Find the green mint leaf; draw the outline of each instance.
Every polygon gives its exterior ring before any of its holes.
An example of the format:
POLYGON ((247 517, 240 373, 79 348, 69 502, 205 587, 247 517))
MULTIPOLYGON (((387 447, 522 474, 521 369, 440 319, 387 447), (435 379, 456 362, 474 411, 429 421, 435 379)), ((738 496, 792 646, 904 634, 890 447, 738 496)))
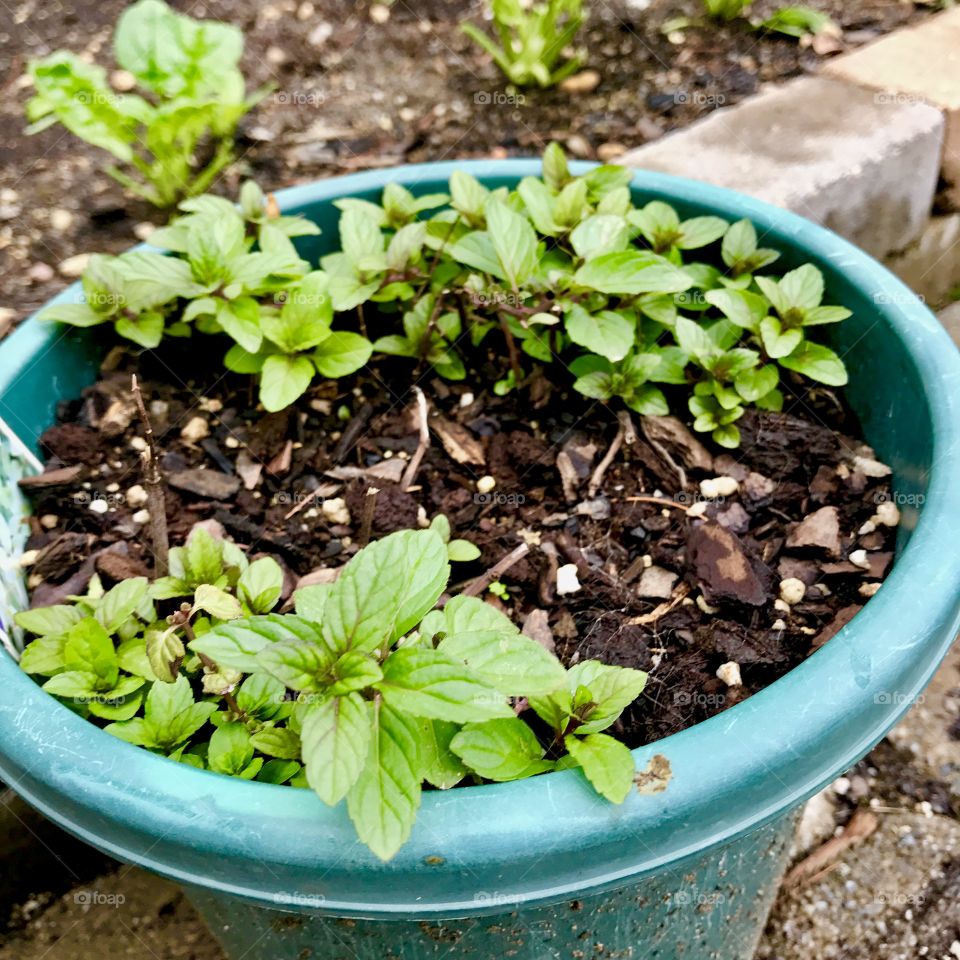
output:
POLYGON ((544 235, 554 237, 561 231, 554 218, 555 196, 548 186, 536 177, 524 177, 518 186, 517 191, 523 202, 525 208, 538 231, 544 235))
POLYGON ((549 144, 544 153, 543 162, 543 179, 553 190, 560 190, 565 186, 570 177, 569 168, 565 154, 560 144, 554 141, 549 144))
POLYGON ((469 222, 475 222, 482 219, 484 208, 489 192, 475 177, 462 171, 456 170, 452 175, 450 179, 451 203, 452 207, 467 218, 469 222))
POLYGON ((518 696, 547 695, 565 683, 565 670, 558 660, 539 643, 519 633, 503 633, 491 631, 453 633, 441 641, 438 649, 449 656, 465 663, 474 677, 507 695, 518 696))
POLYGON ((383 673, 378 663, 370 656, 355 652, 347 652, 340 657, 334 665, 332 672, 334 679, 328 688, 328 692, 332 695, 340 695, 365 689, 382 679, 383 673))
POLYGON ((462 539, 457 539, 448 543, 447 548, 448 559, 452 562, 470 562, 479 559, 481 555, 481 550, 469 541, 462 539))
POLYGON ((675 245, 682 250, 698 249, 708 245, 723 237, 729 226, 728 222, 719 217, 709 216, 703 216, 685 220, 680 226, 680 234, 675 245))
POLYGON ((803 321, 803 326, 812 326, 840 322, 848 318, 852 315, 852 311, 846 308, 837 306, 823 306, 816 307, 807 311, 803 321))
POLYGON ((239 600, 225 591, 215 586, 208 584, 202 584, 196 588, 194 599, 194 608, 205 611, 213 617, 220 620, 235 620, 244 614, 239 600))
POLYGON ((392 858, 409 837, 420 801, 421 785, 418 728, 415 721, 394 710, 387 704, 376 702, 366 704, 372 732, 364 769, 347 796, 348 812, 360 839, 382 860, 386 861, 392 858))
POLYGON ((258 751, 269 756, 281 759, 290 760, 299 759, 301 755, 301 741, 296 732, 286 727, 264 727, 250 735, 250 744, 258 751))
POLYGON ((326 603, 332 588, 332 584, 315 584, 298 589, 294 595, 294 606, 296 614, 311 623, 318 624, 322 622, 326 603))
POLYGON ((366 702, 356 693, 349 693, 309 707, 303 719, 301 735, 303 760, 306 767, 307 782, 323 801, 330 806, 337 804, 351 790, 363 771, 371 743, 371 716, 366 702))
POLYGON ((840 387, 848 383, 848 375, 843 361, 833 350, 819 344, 804 341, 793 352, 779 360, 780 365, 829 386, 840 387))
POLYGON ((148 580, 144 577, 135 577, 121 582, 106 593, 98 605, 95 614, 97 620, 109 634, 115 634, 143 606, 148 597, 148 580))
POLYGON ((426 718, 418 718, 418 736, 421 758, 421 774, 425 780, 438 789, 450 789, 462 780, 467 771, 461 760, 450 748, 451 741, 461 728, 456 723, 426 718))
POLYGON ((785 357, 792 353, 803 340, 803 332, 799 329, 784 329, 781 321, 777 317, 769 316, 764 318, 760 325, 761 340, 766 351, 771 358, 778 359, 785 357))
POLYGON ((344 211, 340 218, 339 229, 342 250, 353 264, 359 269, 376 268, 376 264, 383 258, 385 246, 385 238, 374 219, 359 209, 351 207, 344 211))
POLYGON ((27 673, 50 676, 64 670, 64 637, 59 637, 40 637, 27 644, 21 656, 20 663, 21 669, 27 673))
POLYGON ((611 666, 594 660, 587 660, 576 664, 567 671, 567 686, 572 693, 582 686, 589 690, 591 702, 595 705, 584 718, 585 722, 576 729, 581 734, 598 732, 610 726, 627 706, 640 696, 646 684, 647 676, 645 672, 629 668, 611 666))
POLYGON ((538 269, 538 242, 536 233, 528 220, 495 198, 490 198, 484 207, 489 235, 504 276, 515 290, 527 283, 538 269))
POLYGON ((693 286, 693 278, 664 258, 647 251, 628 250, 599 256, 580 267, 573 278, 576 283, 599 292, 613 295, 630 296, 653 292, 662 293, 679 293, 693 286))
POLYGON ((301 355, 273 355, 266 358, 262 368, 260 388, 260 399, 267 411, 272 412, 283 410, 305 393, 313 379, 314 367, 308 357, 301 355))
POLYGON ((530 727, 521 719, 514 717, 468 724, 451 739, 450 748, 463 762, 466 766, 483 778, 495 781, 508 781, 528 777, 552 769, 553 763, 543 759, 544 751, 530 727))
POLYGON ((574 304, 565 312, 565 328, 572 341, 612 361, 619 361, 628 354, 634 343, 636 325, 633 320, 616 311, 604 310, 593 316, 579 304, 574 304))
POLYGON ((184 645, 172 627, 165 629, 148 629, 143 642, 149 671, 158 681, 172 683, 178 677, 180 665, 185 655, 184 645))
POLYGON ((624 251, 629 245, 629 236, 626 219, 620 216, 608 214, 595 214, 579 223, 570 236, 570 241, 577 255, 587 261, 604 254, 624 251))
POLYGON ((82 671, 93 675, 99 689, 109 689, 116 684, 119 673, 119 667, 112 638, 96 619, 89 617, 82 620, 71 628, 67 634, 64 645, 64 666, 67 671, 82 671))
POLYGON ((14 617, 15 623, 25 631, 43 638, 61 638, 76 624, 83 618, 82 612, 75 606, 62 604, 23 611, 16 613, 14 617))
POLYGON ((482 631, 494 631, 502 634, 519 633, 519 628, 503 613, 493 606, 475 597, 457 596, 448 601, 442 611, 446 633, 452 634, 482 631))
POLYGON ((737 374, 734 380, 734 385, 737 392, 742 399, 748 402, 755 402, 777 388, 779 381, 779 373, 775 365, 769 364, 758 368, 745 370, 737 374))
POLYGON ((398 648, 383 663, 383 679, 377 686, 387 703, 395 709, 417 716, 462 723, 514 715, 504 695, 489 685, 478 680, 463 662, 442 651, 419 648, 398 648))
POLYGON ((268 557, 263 557, 253 562, 241 574, 237 583, 237 595, 252 614, 268 614, 280 599, 283 588, 283 571, 276 561, 268 557))
POLYGON ((221 667, 251 674, 258 669, 258 654, 270 645, 285 641, 302 641, 309 644, 319 645, 323 643, 319 630, 315 625, 296 615, 269 614, 229 622, 218 625, 192 641, 189 646, 195 653, 207 656, 221 667))
POLYGON ((251 736, 244 723, 233 722, 220 725, 214 730, 209 743, 207 761, 210 770, 230 776, 239 776, 253 760, 254 749, 251 743, 251 736))
POLYGON ((450 571, 445 544, 433 530, 399 531, 369 545, 348 562, 328 593, 323 616, 323 635, 331 645, 343 651, 369 652, 392 643, 412 629, 435 604, 447 583, 450 571))
POLYGON ((364 366, 372 355, 373 347, 369 340, 359 334, 347 331, 336 331, 329 334, 316 348, 311 356, 316 368, 322 376, 335 379, 349 375, 364 366))
POLYGON ((756 332, 767 313, 767 304, 764 298, 754 293, 747 291, 725 289, 707 290, 703 295, 708 303, 718 308, 723 315, 733 323, 742 328, 756 332))
POLYGON ((236 703, 240 710, 248 716, 266 721, 274 718, 285 711, 290 704, 286 699, 286 689, 283 683, 276 678, 264 672, 256 672, 247 677, 239 687, 236 694, 236 703))
POLYGON ((216 321, 220 328, 238 344, 246 353, 255 354, 260 350, 263 340, 261 310, 260 304, 251 297, 238 297, 233 300, 219 300, 217 306, 216 321))
POLYGON ((629 749, 622 743, 607 735, 600 733, 594 733, 584 737, 566 736, 564 743, 569 753, 581 766, 585 775, 595 790, 611 802, 619 804, 625 800, 631 791, 635 769, 634 761, 629 749))
POLYGON ((74 670, 60 673, 52 677, 42 685, 42 690, 60 697, 87 700, 96 697, 99 693, 98 683, 99 679, 96 674, 88 671, 78 671, 74 670))
POLYGON ((294 761, 275 759, 266 762, 256 776, 257 781, 280 785, 288 782, 302 770, 301 765, 294 761))
POLYGON ((287 639, 270 645, 261 650, 257 657, 258 667, 274 676, 291 689, 301 691, 318 691, 325 688, 335 660, 335 653, 319 643, 301 639, 287 639))

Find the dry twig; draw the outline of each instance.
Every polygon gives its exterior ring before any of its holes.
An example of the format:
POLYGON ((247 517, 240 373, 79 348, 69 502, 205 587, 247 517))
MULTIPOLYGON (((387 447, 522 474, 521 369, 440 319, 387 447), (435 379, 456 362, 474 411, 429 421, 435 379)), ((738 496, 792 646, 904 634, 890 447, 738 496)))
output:
POLYGON ((529 553, 529 547, 528 543, 522 543, 492 566, 483 574, 478 577, 463 590, 461 596, 478 596, 493 582, 529 553))
POLYGON ((407 491, 413 484, 423 458, 430 444, 430 436, 428 420, 428 410, 426 398, 422 390, 414 385, 413 390, 416 397, 419 435, 419 443, 401 479, 401 489, 407 491))
POLYGON ((155 563, 155 576, 160 577, 166 576, 169 570, 169 541, 163 480, 159 465, 159 453, 152 427, 143 399, 137 376, 133 374, 131 382, 131 389, 136 402, 143 426, 147 447, 141 454, 147 497, 147 507, 150 518, 151 539, 155 563))

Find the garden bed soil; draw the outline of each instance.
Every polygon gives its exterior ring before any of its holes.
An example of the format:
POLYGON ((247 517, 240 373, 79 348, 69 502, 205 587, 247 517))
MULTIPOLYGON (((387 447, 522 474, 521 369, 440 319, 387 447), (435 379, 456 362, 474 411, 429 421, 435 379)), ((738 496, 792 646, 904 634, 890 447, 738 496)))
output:
POLYGON ((692 725, 759 690, 802 661, 854 615, 891 566, 895 529, 873 519, 878 509, 890 519, 888 471, 855 439, 859 427, 834 394, 821 388, 790 399, 783 414, 749 412, 742 421, 743 445, 735 452, 708 449, 675 418, 619 418, 613 409, 535 378, 527 390, 499 398, 491 393, 492 371, 480 370, 458 385, 424 377, 431 441, 409 490, 400 481, 421 437, 407 361, 376 362, 355 378, 315 388, 292 409, 272 415, 257 411, 247 378, 203 374, 211 358, 193 359, 181 348, 136 356, 118 347, 107 357, 103 377, 77 402, 62 405, 60 421, 42 436, 46 473, 24 482, 34 505, 27 559, 33 605, 46 605, 82 591, 94 571, 108 584, 152 571, 141 472, 142 429, 130 390, 131 372, 139 373, 161 448, 171 542, 182 543, 197 523, 244 546, 250 556, 270 554, 286 569, 285 598, 301 583, 328 581, 363 541, 447 515, 455 538, 468 538, 482 551, 479 561, 454 564, 451 592, 458 592, 515 551, 527 550, 499 576, 500 594, 481 593, 570 664, 587 657, 650 671, 646 693, 622 718, 615 732, 635 747, 692 725), (806 594, 791 606, 777 598, 782 580, 802 580, 806 594), (601 478, 597 472, 619 433, 622 443, 601 478), (566 594, 557 590, 575 567, 580 588, 566 594), (729 684, 728 666, 738 663, 743 685, 729 684), (722 496, 708 486, 719 476, 722 496))
MULTIPOLYGON (((814 5, 830 13, 844 30, 839 40, 823 38, 811 48, 786 38, 755 33, 742 21, 722 25, 699 19, 700 0, 617 0, 593 4, 583 39, 590 53, 586 67, 597 73, 578 89, 510 91, 492 63, 457 27, 463 19, 482 22, 482 0, 432 0, 418 5, 396 0, 385 23, 373 22, 370 4, 338 0, 286 0, 265 4, 251 0, 211 0, 190 14, 227 20, 243 27, 247 43, 243 66, 251 87, 270 83, 276 88, 242 123, 238 166, 213 188, 233 198, 242 177, 254 175, 267 190, 337 173, 400 163, 491 156, 540 155, 550 139, 562 141, 574 157, 607 160, 754 93, 760 86, 815 71, 821 60, 929 14, 930 6, 894 0, 820 0, 814 5), (678 17, 693 18, 688 27, 664 33, 664 24, 678 17)), ((106 156, 57 126, 35 137, 24 137, 24 106, 31 93, 21 76, 28 60, 61 48, 82 52, 111 67, 110 37, 125 0, 65 0, 54 9, 24 0, 0 9, 0 336, 47 300, 83 267, 74 257, 91 252, 120 252, 167 215, 130 199, 101 171, 106 156)), ((768 16, 780 3, 757 0, 750 14, 768 16)))

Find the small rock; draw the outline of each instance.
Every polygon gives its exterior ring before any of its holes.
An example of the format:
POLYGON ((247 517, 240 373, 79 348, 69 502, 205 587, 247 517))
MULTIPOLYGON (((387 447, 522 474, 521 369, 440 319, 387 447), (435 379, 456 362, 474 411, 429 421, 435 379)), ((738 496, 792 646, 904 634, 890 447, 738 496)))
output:
POLYGON ((784 579, 780 582, 779 589, 780 598, 788 604, 793 605, 802 601, 806 592, 806 586, 802 580, 793 577, 784 579))
POLYGON ((593 151, 589 142, 586 138, 579 134, 572 134, 566 138, 566 145, 568 149, 573 155, 581 158, 588 159, 593 156, 593 151))
POLYGON ((858 530, 858 536, 864 536, 873 533, 876 529, 876 523, 872 520, 866 520, 858 530))
POLYGON ((784 631, 786 628, 786 624, 784 620, 779 618, 774 621, 772 625, 772 629, 776 631, 784 631))
POLYGON ((658 599, 667 599, 671 597, 674 585, 678 579, 678 575, 664 568, 657 566, 650 566, 643 571, 637 586, 637 595, 643 598, 658 599))
POLYGON ((853 461, 854 469, 862 473, 867 477, 879 479, 891 475, 892 471, 888 465, 869 457, 861 456, 854 456, 853 461))
POLYGON ((27 271, 27 275, 29 279, 35 282, 47 282, 55 276, 55 271, 51 266, 43 262, 37 262, 30 267, 27 271))
POLYGON ((50 212, 49 216, 51 228, 56 232, 60 233, 68 231, 74 223, 74 217, 71 211, 63 208, 53 208, 50 212))
POLYGON ((129 507, 136 508, 142 506, 147 502, 148 496, 144 487, 138 484, 128 488, 126 495, 126 502, 129 507))
POLYGON ((210 434, 209 424, 203 417, 195 416, 189 420, 187 424, 183 427, 180 433, 182 439, 188 442, 195 443, 209 436, 210 434))
POLYGON ((58 267, 60 274, 69 278, 77 278, 81 276, 86 268, 90 258, 90 253, 81 253, 70 257, 61 262, 58 267))
POLYGON ((205 498, 222 501, 227 500, 237 493, 240 487, 240 479, 211 469, 194 468, 168 474, 168 483, 175 488, 205 498))
POLYGON ((696 605, 702 612, 708 615, 715 615, 719 610, 719 608, 711 605, 702 594, 701 594, 696 597, 696 605))
POLYGON ((578 577, 577 565, 573 563, 569 563, 558 567, 556 574, 556 591, 559 596, 568 595, 579 591, 581 587, 578 577))
POLYGON ((854 565, 863 569, 870 569, 870 564, 866 550, 860 549, 851 552, 848 558, 850 563, 853 563, 854 565))
POLYGON ((777 597, 774 601, 774 609, 779 612, 788 614, 791 612, 791 608, 789 604, 781 598, 777 597))
POLYGON ((116 69, 110 75, 110 83, 114 90, 121 92, 128 92, 133 90, 137 85, 136 77, 129 71, 121 69, 116 69))
POLYGON ((147 241, 156 229, 156 225, 148 221, 142 221, 134 225, 133 230, 134 235, 141 241, 147 241))
POLYGON ((575 74, 567 78, 560 83, 560 88, 563 92, 575 95, 589 93, 593 91, 600 83, 601 77, 598 71, 589 69, 575 74))
POLYGON ((879 590, 882 585, 880 582, 868 582, 860 585, 858 592, 862 596, 867 598, 873 597, 879 590))
POLYGON ((625 153, 627 148, 624 144, 615 142, 610 142, 599 145, 597 149, 597 158, 602 162, 609 163, 614 161, 625 153))
POLYGON ((496 486, 496 481, 494 477, 489 475, 487 475, 478 479, 476 485, 477 492, 481 494, 487 494, 493 491, 496 486))
POLYGON ((351 523, 351 515, 343 498, 331 498, 323 500, 321 507, 322 512, 324 516, 330 523, 347 525, 351 523))
POLYGON ((370 7, 369 16, 372 21, 377 24, 384 24, 390 19, 391 13, 390 8, 382 4, 375 4, 370 7))
POLYGON ((878 504, 875 515, 876 521, 884 526, 895 527, 900 523, 900 511, 894 502, 885 500, 878 504))
POLYGON ((150 514, 148 510, 142 509, 132 515, 132 519, 134 522, 142 525, 147 523, 150 519, 150 514))
POLYGON ((46 529, 54 529, 59 522, 59 516, 52 514, 44 514, 39 519, 40 525, 46 529))
POLYGON ((313 3, 306 0, 300 4, 297 9, 296 14, 298 20, 303 21, 310 19, 315 14, 315 8, 313 3))
POLYGON ((101 498, 97 498, 90 501, 88 508, 90 511, 101 515, 105 514, 109 511, 109 506, 106 500, 101 498))
POLYGON ((690 517, 695 518, 703 516, 706 512, 708 505, 707 501, 703 500, 699 500, 692 505, 686 510, 686 515, 690 517))
POLYGON ((787 548, 818 548, 834 556, 839 555, 841 546, 838 509, 834 506, 826 506, 810 514, 789 533, 786 542, 787 548))
POLYGON ((776 489, 777 485, 775 481, 757 472, 750 472, 743 483, 745 497, 754 502, 760 502, 772 496, 776 489))
POLYGON ((742 681, 739 663, 732 660, 721 665, 716 672, 717 677, 730 687, 742 686, 742 681))
POLYGON ((283 48, 273 45, 267 48, 265 57, 267 62, 273 65, 281 65, 289 59, 287 52, 283 48))

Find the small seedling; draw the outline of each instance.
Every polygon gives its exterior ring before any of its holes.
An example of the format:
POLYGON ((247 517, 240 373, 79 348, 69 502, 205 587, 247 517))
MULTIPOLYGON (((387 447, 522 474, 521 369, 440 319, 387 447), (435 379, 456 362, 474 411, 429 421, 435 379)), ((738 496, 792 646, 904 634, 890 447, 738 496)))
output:
POLYGON ((494 25, 500 40, 499 45, 473 24, 465 23, 460 28, 488 53, 510 82, 520 87, 536 85, 545 88, 555 85, 582 66, 584 54, 580 50, 565 60, 565 51, 574 40, 585 20, 582 0, 546 0, 526 4, 520 0, 491 0, 494 25))
POLYGON ((43 688, 85 716, 112 721, 104 728, 116 737, 190 765, 241 778, 310 787, 329 806, 344 801, 359 837, 380 859, 389 860, 410 836, 424 783, 446 790, 467 777, 506 782, 561 768, 579 767, 597 792, 616 804, 626 800, 635 773, 628 748, 603 732, 643 690, 646 673, 584 660, 568 670, 540 644, 524 636, 508 617, 473 596, 454 597, 440 610, 434 609, 450 580, 450 553, 449 526, 439 517, 434 529, 397 532, 358 551, 333 584, 304 587, 294 595, 294 613, 273 614, 283 590, 283 572, 271 558, 249 563, 238 547, 196 529, 186 546, 170 550, 170 574, 149 585, 145 578, 128 579, 104 594, 95 578, 87 595, 67 604, 17 614, 17 624, 37 637, 23 650, 22 669, 48 678, 43 688), (548 733, 539 737, 518 705, 526 701, 548 733), (157 603, 181 601, 166 619, 159 617, 157 603))
POLYGON ((213 21, 199 21, 171 10, 162 0, 140 0, 121 14, 114 36, 115 61, 136 80, 136 93, 118 93, 109 85, 105 68, 88 63, 69 51, 58 51, 27 66, 36 92, 27 105, 28 133, 38 132, 58 122, 85 141, 110 153, 122 165, 106 167, 108 173, 134 194, 160 207, 172 206, 179 198, 202 193, 234 159, 234 135, 240 119, 267 93, 264 89, 248 96, 238 66, 244 39, 238 27, 213 21))
POLYGON ((727 21, 731 21, 745 15, 753 0, 703 0, 705 9, 709 16, 727 21))

